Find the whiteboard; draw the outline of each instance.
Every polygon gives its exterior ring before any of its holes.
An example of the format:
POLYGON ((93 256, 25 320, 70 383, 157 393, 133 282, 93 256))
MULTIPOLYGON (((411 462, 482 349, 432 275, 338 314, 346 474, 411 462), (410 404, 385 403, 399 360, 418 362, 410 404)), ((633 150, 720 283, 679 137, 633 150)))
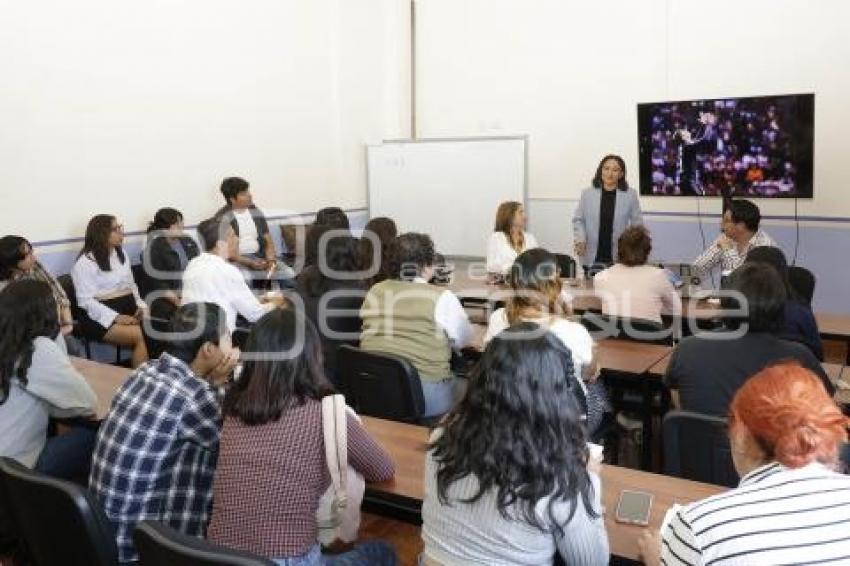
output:
POLYGON ((434 239, 437 251, 445 255, 481 257, 486 255, 487 241, 493 229, 497 207, 503 201, 527 202, 527 136, 506 137, 400 140, 367 146, 368 202, 371 217, 386 216, 394 219, 400 232, 420 232, 428 234, 434 239))

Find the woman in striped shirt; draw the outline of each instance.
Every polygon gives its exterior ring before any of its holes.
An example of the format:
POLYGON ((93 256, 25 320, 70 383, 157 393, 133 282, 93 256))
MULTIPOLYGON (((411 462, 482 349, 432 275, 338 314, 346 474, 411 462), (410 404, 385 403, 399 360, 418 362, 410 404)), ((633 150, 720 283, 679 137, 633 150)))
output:
POLYGON ((850 564, 850 477, 835 472, 840 442, 846 441, 848 421, 826 392, 819 379, 808 370, 789 362, 767 368, 750 378, 737 393, 730 407, 729 432, 735 466, 742 478, 737 488, 669 512, 668 521, 659 536, 645 533, 640 542, 646 564, 686 565, 795 564, 850 564))

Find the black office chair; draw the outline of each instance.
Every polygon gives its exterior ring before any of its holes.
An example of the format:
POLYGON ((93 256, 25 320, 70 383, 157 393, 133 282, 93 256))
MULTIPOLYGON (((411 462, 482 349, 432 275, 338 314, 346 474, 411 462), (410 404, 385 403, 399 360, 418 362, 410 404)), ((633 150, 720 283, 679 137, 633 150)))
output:
POLYGON ((118 564, 118 555, 114 532, 98 505, 87 491, 74 483, 49 477, 35 472, 15 461, 5 457, 0 459, 0 474, 11 504, 11 511, 17 532, 36 565, 91 566, 114 566, 118 564))
POLYGON ((554 255, 561 277, 568 278, 575 278, 577 271, 577 263, 572 257, 566 254, 554 254, 554 255))
POLYGON ((133 534, 134 543, 139 555, 139 566, 264 566, 275 565, 271 560, 245 552, 223 547, 201 539, 181 533, 163 524, 154 521, 144 520, 137 525, 133 534))
POLYGON ((20 553, 22 549, 19 543, 19 537, 17 533, 16 523, 11 514, 11 500, 7 493, 5 482, 5 475, 0 472, 0 556, 10 556, 14 557, 20 553))
POLYGON ((338 351, 339 376, 343 391, 350 405, 360 414, 402 422, 413 423, 422 423, 425 406, 421 383, 416 369, 406 358, 387 353, 368 352, 349 345, 341 345, 338 351))
POLYGON ((796 266, 790 266, 788 269, 788 275, 791 286, 797 295, 799 299, 810 307, 812 302, 816 284, 816 278, 812 272, 804 267, 796 266))
POLYGON ((739 478, 733 464, 726 420, 719 417, 686 411, 671 411, 663 419, 662 432, 664 451, 664 474, 687 479, 731 487, 738 486, 739 478))
MULTIPOLYGON (((91 348, 91 344, 96 341, 86 336, 82 331, 78 322, 80 318, 82 311, 78 304, 73 280, 70 274, 64 274, 57 277, 58 282, 69 299, 73 323, 72 336, 81 341, 85 350, 86 357, 92 359, 91 348)), ((120 346, 115 345, 116 351, 116 364, 121 364, 122 358, 122 350, 120 346)))
POLYGON ((580 322, 591 334, 595 340, 610 338, 624 339, 646 343, 672 346, 678 337, 675 325, 679 320, 669 319, 669 324, 659 323, 654 321, 628 317, 613 316, 591 311, 587 311, 581 315, 580 322))

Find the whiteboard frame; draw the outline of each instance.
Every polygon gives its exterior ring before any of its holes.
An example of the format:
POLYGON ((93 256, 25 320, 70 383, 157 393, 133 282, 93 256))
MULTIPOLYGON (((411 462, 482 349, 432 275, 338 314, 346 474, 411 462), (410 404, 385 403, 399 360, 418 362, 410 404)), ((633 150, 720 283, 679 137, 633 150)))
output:
MULTIPOLYGON (((429 138, 404 138, 383 140, 380 144, 365 144, 364 149, 364 158, 366 162, 366 206, 369 218, 367 220, 372 218, 371 201, 371 173, 368 156, 369 148, 393 144, 401 145, 406 144, 433 143, 451 143, 455 142, 464 143, 479 141, 502 141, 521 140, 523 144, 523 191, 522 202, 524 210, 528 211, 529 191, 529 135, 492 136, 451 137, 429 138)), ((448 257, 477 259, 485 256, 449 256, 448 257)))

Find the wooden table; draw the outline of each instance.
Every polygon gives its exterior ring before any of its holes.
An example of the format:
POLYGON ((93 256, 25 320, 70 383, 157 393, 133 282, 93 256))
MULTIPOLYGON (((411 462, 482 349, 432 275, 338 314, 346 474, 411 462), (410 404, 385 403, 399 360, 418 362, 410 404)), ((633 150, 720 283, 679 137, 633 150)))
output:
MULTIPOLYGON (((636 560, 638 556, 637 539, 644 527, 621 524, 614 521, 613 517, 619 495, 625 489, 646 491, 654 494, 649 529, 659 529, 666 510, 674 503, 684 504, 724 491, 723 487, 613 466, 603 465, 601 475, 606 529, 608 533, 611 553, 619 557, 636 560)), ((396 464, 396 474, 394 479, 387 482, 367 485, 367 500, 377 504, 385 504, 391 509, 405 508, 412 513, 419 514, 424 493, 424 469, 428 432, 428 428, 367 417, 363 417, 364 425, 369 432, 389 453, 396 464)))
POLYGON ((96 420, 103 420, 108 413, 112 400, 118 389, 124 382, 131 371, 127 368, 101 363, 83 358, 71 357, 72 365, 80 372, 97 395, 98 405, 96 420))
POLYGON ((844 342, 846 346, 846 352, 845 365, 850 365, 850 315, 845 315, 820 312, 816 312, 815 316, 820 336, 824 339, 835 340, 844 342))

